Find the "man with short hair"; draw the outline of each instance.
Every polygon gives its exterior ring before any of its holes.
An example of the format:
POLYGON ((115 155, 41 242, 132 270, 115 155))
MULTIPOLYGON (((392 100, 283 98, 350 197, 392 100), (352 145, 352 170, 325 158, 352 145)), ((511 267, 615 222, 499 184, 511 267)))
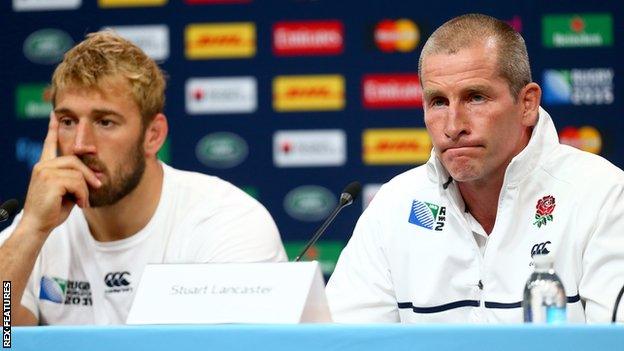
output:
POLYGON ((532 256, 536 254, 553 255, 555 269, 564 284, 567 296, 567 319, 572 322, 608 322, 624 275, 624 172, 600 157, 559 144, 556 130, 548 113, 540 108, 541 89, 531 78, 527 52, 523 38, 504 22, 485 15, 471 14, 452 19, 435 31, 425 44, 420 57, 419 74, 423 85, 424 121, 434 146, 428 163, 399 175, 384 185, 358 221, 352 237, 342 253, 327 288, 328 300, 335 322, 449 322, 468 323, 523 322, 521 303, 525 283, 532 270, 532 256))
POLYGON ((52 77, 53 109, 40 161, 34 167, 23 212, 0 236, 0 280, 13 282, 13 325, 58 324, 124 324, 145 265, 149 263, 182 263, 283 261, 286 257, 275 223, 261 204, 231 184, 218 178, 175 169, 159 161, 156 155, 168 135, 167 119, 163 113, 165 80, 159 67, 136 46, 111 31, 88 34, 87 39, 69 51, 52 77))

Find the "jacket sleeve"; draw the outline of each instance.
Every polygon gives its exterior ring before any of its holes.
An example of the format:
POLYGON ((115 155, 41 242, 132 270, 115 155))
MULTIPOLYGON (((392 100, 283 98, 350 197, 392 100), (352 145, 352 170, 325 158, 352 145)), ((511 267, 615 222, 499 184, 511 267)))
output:
POLYGON ((334 322, 343 323, 386 323, 399 322, 398 307, 391 278, 390 269, 382 243, 382 227, 380 221, 379 212, 375 210, 376 201, 373 201, 358 221, 353 234, 347 245, 341 254, 335 269, 328 283, 326 290, 329 306, 334 322))
MULTIPOLYGON (((611 320, 614 305, 617 294, 624 284, 624 185, 620 184, 612 189, 603 201, 597 216, 597 223, 585 248, 582 261, 583 267, 583 272, 579 286, 579 293, 585 304, 586 322, 591 323, 605 323, 611 320)), ((624 307, 621 302, 617 320, 624 321, 624 307)))

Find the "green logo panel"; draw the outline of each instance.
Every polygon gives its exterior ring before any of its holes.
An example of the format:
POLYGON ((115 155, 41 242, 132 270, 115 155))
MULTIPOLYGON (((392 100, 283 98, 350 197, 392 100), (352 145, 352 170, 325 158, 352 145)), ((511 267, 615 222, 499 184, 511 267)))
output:
POLYGON ((578 47, 590 47, 613 46, 613 20, 611 14, 605 13, 596 13, 594 14, 573 14, 547 15, 542 18, 542 39, 544 47, 555 48, 578 47))
POLYGON ((47 84, 43 83, 36 83, 32 84, 21 84, 17 87, 15 96, 16 98, 16 114, 19 119, 30 119, 47 118, 52 110, 52 104, 49 97, 46 92, 47 84))

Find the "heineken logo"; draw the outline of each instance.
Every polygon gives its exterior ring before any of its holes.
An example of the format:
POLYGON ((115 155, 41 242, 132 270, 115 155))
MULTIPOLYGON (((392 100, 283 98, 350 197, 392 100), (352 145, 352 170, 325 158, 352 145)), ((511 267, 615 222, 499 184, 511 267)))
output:
POLYGON ((209 167, 225 169, 237 166, 245 160, 248 154, 248 146, 244 139, 234 133, 226 132, 216 132, 205 136, 196 144, 196 156, 201 163, 209 167))
POLYGON ((46 83, 31 83, 27 84, 21 84, 17 86, 16 93, 16 115, 20 118, 28 119, 35 118, 48 118, 50 113, 52 110, 52 106, 50 93, 46 83))
POLYGON ((446 220, 446 207, 431 203, 415 200, 413 200, 409 217, 408 222, 430 230, 442 231, 446 220))
POLYGON ((31 61, 38 64, 54 64, 61 61, 65 52, 69 50, 73 45, 73 39, 65 32, 61 30, 48 28, 35 31, 29 35, 24 42, 23 47, 24 55, 31 61))
POLYGON ((547 15, 542 18, 542 38, 544 46, 552 48, 577 47, 588 47, 613 46, 613 19, 611 14, 607 13, 585 13, 583 14, 567 14, 547 15))
POLYGON ((575 18, 574 16, 570 22, 570 27, 574 32, 578 33, 582 32, 585 28, 585 23, 583 19, 581 17, 577 16, 575 18))

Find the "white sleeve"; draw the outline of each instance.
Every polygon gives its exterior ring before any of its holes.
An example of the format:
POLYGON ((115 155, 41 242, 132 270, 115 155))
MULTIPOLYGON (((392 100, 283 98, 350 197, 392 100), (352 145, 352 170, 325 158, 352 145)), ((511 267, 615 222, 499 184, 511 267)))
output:
MULTIPOLYGON (((579 294, 585 302, 586 319, 588 323, 605 323, 611 320, 614 305, 617 294, 624 284, 624 186, 618 186, 608 195, 598 213, 598 222, 584 251, 583 258, 583 274, 579 286, 579 294)), ((617 321, 624 321, 624 307, 622 302, 619 309, 617 321)))
POLYGON ((9 238, 15 229, 21 218, 21 211, 19 214, 15 216, 14 221, 6 228, 0 232, 0 247, 2 246, 5 241, 9 238))
MULTIPOLYGON (((38 283, 40 260, 38 256, 33 271, 28 279, 26 287, 21 300, 21 304, 30 310, 37 319, 39 318, 39 313, 37 306, 37 298, 36 291, 38 291, 38 283)), ((23 211, 16 215, 11 225, 0 232, 0 247, 9 238, 16 228, 21 218, 23 211)))
POLYGON ((388 262, 381 242, 382 228, 377 213, 372 208, 375 203, 374 199, 357 223, 354 232, 346 247, 342 252, 335 269, 328 283, 326 290, 328 302, 334 323, 386 323, 399 322, 399 314, 388 262))
POLYGON ((186 247, 191 260, 195 262, 276 262, 287 261, 287 257, 276 225, 269 213, 262 205, 254 200, 237 203, 229 203, 218 208, 215 212, 208 215, 200 214, 204 218, 195 218, 186 247))

